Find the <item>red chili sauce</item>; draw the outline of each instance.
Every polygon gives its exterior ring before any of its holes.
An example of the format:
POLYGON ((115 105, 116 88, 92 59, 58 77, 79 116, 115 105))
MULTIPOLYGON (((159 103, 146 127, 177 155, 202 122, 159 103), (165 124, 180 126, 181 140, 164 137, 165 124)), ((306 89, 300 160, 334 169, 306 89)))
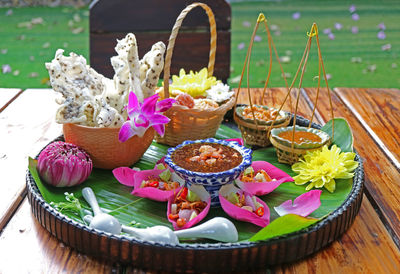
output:
POLYGON ((238 151, 233 148, 219 144, 209 143, 195 143, 193 144, 189 144, 178 149, 171 156, 174 163, 183 168, 191 171, 209 173, 220 172, 231 169, 239 165, 242 161, 242 157, 238 151))
MULTIPOLYGON (((295 131, 294 138, 294 142, 298 144, 305 142, 321 142, 322 140, 319 136, 311 132, 301 131, 295 131)), ((278 134, 278 136, 291 142, 292 141, 293 133, 292 131, 286 131, 278 134)))

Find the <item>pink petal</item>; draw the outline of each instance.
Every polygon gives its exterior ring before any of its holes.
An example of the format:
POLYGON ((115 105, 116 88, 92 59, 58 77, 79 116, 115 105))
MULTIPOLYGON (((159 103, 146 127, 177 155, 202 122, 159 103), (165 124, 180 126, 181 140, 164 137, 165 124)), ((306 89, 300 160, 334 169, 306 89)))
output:
POLYGON ((300 12, 296 12, 292 14, 292 18, 295 20, 298 20, 299 19, 301 15, 300 12))
POLYGON ((352 26, 351 28, 351 32, 354 34, 358 33, 359 32, 359 28, 356 26, 352 26))
POLYGON ((326 34, 330 34, 331 33, 331 29, 329 28, 327 28, 323 30, 323 33, 326 34))
POLYGON ((145 128, 149 127, 150 123, 150 122, 146 116, 142 114, 139 115, 139 116, 134 119, 134 123, 136 127, 145 127, 145 128))
POLYGON ((164 112, 168 110, 168 109, 172 107, 176 100, 171 98, 167 98, 159 102, 157 102, 156 107, 156 111, 159 112, 164 112))
POLYGON ((384 23, 383 22, 379 24, 378 23, 378 28, 381 30, 386 30, 386 27, 384 23))
POLYGON ((254 38, 255 43, 256 42, 258 42, 262 41, 262 37, 258 35, 257 34, 254 38))
POLYGON ((244 142, 242 138, 233 138, 229 139, 224 139, 227 141, 231 141, 239 143, 238 144, 243 146, 244 144, 244 142))
POLYGON ((171 206, 173 203, 175 199, 176 194, 172 196, 168 199, 167 211, 167 215, 168 219, 172 224, 174 229, 177 230, 185 229, 189 228, 193 226, 205 218, 209 211, 211 203, 211 197, 202 185, 193 185, 188 188, 199 196, 201 200, 207 202, 207 206, 202 210, 198 216, 194 218, 183 226, 182 227, 178 227, 177 223, 173 220, 169 219, 169 216, 171 212, 171 206))
POLYGON ((140 108, 140 105, 136 95, 134 92, 130 92, 129 95, 128 99, 128 103, 127 107, 128 115, 130 115, 134 112, 139 112, 140 108))
POLYGON ((335 23, 334 26, 336 30, 341 30, 343 27, 344 26, 340 23, 335 23))
POLYGON ((161 136, 164 136, 165 130, 165 125, 163 124, 157 124, 159 125, 154 125, 152 126, 157 133, 161 136))
POLYGON ((377 38, 382 40, 386 38, 386 33, 385 35, 384 31, 379 31, 377 35, 377 38))
POLYGON ((329 33, 328 36, 328 37, 330 40, 334 40, 335 39, 335 35, 333 33, 329 33))
POLYGON ((275 211, 281 216, 288 214, 296 214, 305 217, 307 216, 320 207, 321 203, 320 198, 322 191, 320 190, 312 190, 299 196, 294 200, 293 205, 291 200, 286 201, 277 207, 274 207, 275 211))
POLYGON ((159 124, 167 124, 170 120, 169 118, 161 114, 154 114, 149 117, 148 117, 150 122, 152 125, 159 124))
POLYGON ((265 161, 253 161, 251 166, 252 166, 255 172, 262 169, 266 171, 269 176, 273 179, 276 179, 276 181, 264 182, 244 182, 237 179, 235 182, 241 189, 247 193, 254 195, 259 195, 257 196, 265 195, 271 192, 277 188, 281 184, 285 182, 290 182, 294 181, 292 177, 283 171, 269 163, 265 161))
POLYGON ((130 138, 134 136, 135 134, 134 130, 133 130, 129 121, 126 121, 121 127, 120 129, 118 138, 120 142, 124 142, 128 140, 130 138))
POLYGON ((360 19, 359 15, 357 13, 353 13, 355 14, 352 14, 352 20, 357 21, 360 19))
POLYGON ((120 183, 124 185, 133 187, 134 185, 134 178, 135 174, 139 171, 132 170, 131 168, 127 167, 121 167, 117 168, 112 171, 114 176, 120 183))
POLYGON ((352 13, 356 11, 356 6, 355 5, 351 5, 349 8, 350 13, 352 13))
POLYGON ((219 200, 222 208, 225 212, 227 214, 231 217, 238 220, 252 223, 258 226, 264 227, 268 225, 270 220, 270 212, 268 207, 264 201, 257 197, 256 198, 257 202, 263 205, 264 209, 264 215, 260 217, 255 213, 239 207, 233 204, 224 197, 228 192, 234 192, 242 194, 244 192, 239 189, 230 184, 231 185, 225 185, 220 189, 219 196, 219 200))
POLYGON ((154 95, 145 99, 141 107, 141 113, 146 116, 150 116, 153 115, 156 110, 156 106, 159 95, 157 94, 154 95))
POLYGON ((178 193, 180 189, 180 187, 176 189, 168 191, 152 187, 146 187, 142 188, 141 185, 143 180, 147 180, 151 177, 157 178, 164 170, 154 169, 150 170, 137 171, 134 176, 134 189, 131 194, 137 196, 157 201, 168 201, 170 197, 172 197, 178 193))
POLYGON ((245 48, 245 44, 242 42, 243 43, 239 43, 237 47, 238 50, 241 50, 245 48))
POLYGON ((243 21, 242 24, 244 27, 250 27, 251 25, 252 24, 248 21, 243 21))

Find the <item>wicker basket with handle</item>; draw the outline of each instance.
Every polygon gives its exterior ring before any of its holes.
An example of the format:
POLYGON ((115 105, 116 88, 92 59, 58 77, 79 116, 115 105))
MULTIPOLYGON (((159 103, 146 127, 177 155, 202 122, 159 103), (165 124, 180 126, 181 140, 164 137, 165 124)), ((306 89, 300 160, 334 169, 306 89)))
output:
MULTIPOLYGON (((186 140, 205 139, 205 138, 214 137, 216 132, 219 127, 226 112, 233 107, 234 101, 234 96, 227 101, 215 109, 190 109, 185 106, 174 105, 164 114, 172 120, 165 126, 165 135, 162 137, 156 133, 156 141, 162 143, 173 146, 181 143, 186 140)), ((176 21, 170 36, 166 54, 164 70, 164 77, 163 81, 164 87, 164 97, 169 98, 169 85, 170 69, 173 51, 176 39, 183 20, 190 11, 195 8, 200 7, 204 9, 209 19, 210 27, 210 49, 208 67, 208 77, 213 75, 215 60, 217 37, 216 24, 213 12, 209 6, 203 3, 196 2, 188 6, 181 12, 176 21)))

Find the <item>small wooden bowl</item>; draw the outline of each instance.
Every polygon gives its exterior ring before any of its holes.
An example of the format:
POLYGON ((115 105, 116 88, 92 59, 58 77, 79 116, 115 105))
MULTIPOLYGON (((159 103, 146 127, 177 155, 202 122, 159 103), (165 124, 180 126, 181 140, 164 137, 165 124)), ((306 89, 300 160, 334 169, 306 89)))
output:
POLYGON ((65 141, 77 145, 86 151, 90 156, 93 162, 93 166, 97 168, 107 169, 111 169, 122 166, 130 166, 137 162, 148 148, 151 144, 155 134, 153 128, 149 128, 142 137, 135 136, 122 143, 118 141, 118 136, 120 128, 97 128, 68 123, 63 125, 63 130, 65 141))

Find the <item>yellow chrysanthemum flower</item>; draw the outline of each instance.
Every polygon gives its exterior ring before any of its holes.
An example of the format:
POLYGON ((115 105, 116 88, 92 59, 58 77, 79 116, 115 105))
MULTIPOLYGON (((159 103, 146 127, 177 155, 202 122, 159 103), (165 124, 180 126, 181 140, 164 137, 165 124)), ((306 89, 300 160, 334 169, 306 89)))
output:
POLYGON ((358 167, 358 162, 354 161, 355 153, 349 152, 341 152, 341 149, 334 145, 329 150, 327 146, 323 146, 322 150, 307 152, 303 160, 292 165, 292 170, 300 175, 294 176, 295 184, 300 185, 310 182, 311 183, 307 185, 306 190, 310 190, 314 187, 319 188, 325 187, 331 193, 335 191, 336 184, 334 179, 346 179, 354 177, 354 170, 358 167))
POLYGON ((191 70, 187 75, 184 69, 180 69, 179 76, 173 75, 172 78, 172 82, 170 85, 170 90, 179 90, 186 93, 190 95, 194 98, 201 96, 205 96, 207 94, 204 92, 221 81, 217 81, 216 77, 208 77, 208 72, 207 68, 203 68, 198 72, 194 72, 191 70))

